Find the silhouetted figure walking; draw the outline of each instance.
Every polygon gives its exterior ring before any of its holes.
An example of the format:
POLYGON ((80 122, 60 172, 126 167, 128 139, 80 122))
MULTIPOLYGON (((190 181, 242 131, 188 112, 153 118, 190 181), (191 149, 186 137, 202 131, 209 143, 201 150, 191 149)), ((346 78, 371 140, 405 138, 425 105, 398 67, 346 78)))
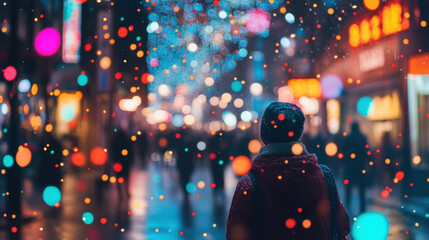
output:
POLYGON ((187 185, 190 181, 192 174, 194 170, 194 158, 196 154, 196 144, 193 139, 194 137, 190 129, 186 129, 179 132, 180 136, 177 140, 176 150, 177 154, 177 166, 179 173, 180 184, 182 191, 184 195, 186 199, 189 193, 186 188, 187 185))
POLYGON ((41 163, 39 166, 39 178, 41 185, 43 189, 48 186, 57 186, 61 191, 61 188, 63 175, 61 163, 63 162, 63 156, 62 152, 63 148, 59 140, 50 132, 45 132, 42 140, 40 148, 41 154, 41 163))
POLYGON ((209 148, 210 168, 214 184, 215 184, 214 190, 215 194, 219 194, 223 195, 224 187, 224 172, 225 164, 229 161, 228 157, 229 153, 229 144, 226 137, 224 132, 219 132, 209 138, 209 148))
POLYGON ((253 162, 251 171, 240 179, 237 185, 231 205, 227 223, 227 232, 226 239, 231 240, 267 239, 328 240, 333 239, 344 240, 349 239, 346 235, 350 232, 349 217, 339 198, 333 175, 329 168, 318 163, 317 156, 307 152, 305 147, 299 140, 301 136, 305 119, 303 112, 295 104, 275 102, 270 104, 265 111, 261 121, 261 138, 265 145, 253 162))
POLYGON ((367 141, 366 137, 362 134, 359 128, 359 124, 357 122, 353 122, 351 127, 351 131, 350 135, 346 136, 343 141, 341 149, 342 149, 344 155, 345 169, 345 178, 349 180, 349 182, 346 186, 346 204, 349 208, 351 205, 351 196, 353 188, 357 186, 359 190, 360 206, 360 213, 364 212, 366 208, 366 200, 365 196, 366 180, 365 175, 363 171, 365 168, 365 161, 368 157, 367 152, 367 141))
POLYGON ((133 164, 134 156, 134 152, 133 145, 131 140, 123 130, 118 130, 118 132, 114 133, 111 150, 112 150, 112 155, 111 155, 113 163, 113 169, 116 174, 118 181, 118 191, 119 197, 121 202, 127 202, 130 196, 129 189, 128 190, 129 184, 129 178, 130 170, 133 164), (124 196, 124 190, 125 192, 125 199, 124 196))

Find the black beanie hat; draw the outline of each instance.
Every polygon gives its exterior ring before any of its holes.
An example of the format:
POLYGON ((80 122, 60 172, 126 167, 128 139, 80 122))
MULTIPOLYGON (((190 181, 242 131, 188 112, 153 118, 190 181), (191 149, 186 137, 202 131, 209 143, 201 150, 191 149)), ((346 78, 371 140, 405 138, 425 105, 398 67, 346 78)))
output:
POLYGON ((297 106, 291 103, 277 102, 273 102, 266 108, 261 121, 260 131, 261 137, 265 142, 270 143, 286 142, 295 141, 301 137, 303 130, 305 119, 304 115, 301 109, 297 106))

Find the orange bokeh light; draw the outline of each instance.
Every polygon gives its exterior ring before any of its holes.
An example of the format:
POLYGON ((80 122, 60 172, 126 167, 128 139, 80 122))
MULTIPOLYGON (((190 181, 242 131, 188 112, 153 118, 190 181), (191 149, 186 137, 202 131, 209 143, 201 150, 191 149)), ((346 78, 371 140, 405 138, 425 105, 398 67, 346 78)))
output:
POLYGON ((108 154, 107 156, 107 152, 105 152, 103 148, 99 147, 95 147, 91 152, 90 155, 91 162, 95 165, 99 165, 98 166, 105 164, 107 160, 108 154))
POLYGON ((234 171, 237 175, 243 175, 247 174, 250 170, 252 165, 250 160, 247 156, 241 155, 242 156, 238 156, 233 160, 232 167, 234 171))
POLYGON ((86 163, 85 155, 83 153, 77 152, 75 153, 73 153, 71 157, 71 161, 73 165, 80 167, 84 166, 86 163))
POLYGON ((22 147, 20 147, 16 155, 16 160, 17 164, 21 167, 26 167, 31 161, 32 156, 31 152, 28 148, 22 147))
POLYGON ((379 7, 380 3, 380 0, 364 0, 364 4, 367 9, 371 10, 375 10, 379 7))

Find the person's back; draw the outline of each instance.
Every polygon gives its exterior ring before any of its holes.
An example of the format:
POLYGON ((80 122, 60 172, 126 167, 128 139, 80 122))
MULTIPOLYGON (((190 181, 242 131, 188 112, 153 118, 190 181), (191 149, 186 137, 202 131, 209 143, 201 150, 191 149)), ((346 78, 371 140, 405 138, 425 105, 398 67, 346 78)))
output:
POLYGON ((305 146, 298 140, 302 133, 303 124, 305 120, 303 113, 297 106, 287 103, 273 103, 266 109, 261 124, 261 138, 266 145, 262 148, 260 153, 253 162, 251 172, 240 179, 233 198, 228 219, 227 240, 248 239, 281 239, 330 240, 332 234, 337 234, 339 239, 348 239, 347 235, 350 227, 348 215, 339 199, 335 184, 326 182, 325 174, 332 174, 326 172, 327 166, 323 172, 318 164, 316 155, 307 153, 305 146), (336 200, 332 210, 335 217, 331 218, 331 205, 332 199, 336 200))

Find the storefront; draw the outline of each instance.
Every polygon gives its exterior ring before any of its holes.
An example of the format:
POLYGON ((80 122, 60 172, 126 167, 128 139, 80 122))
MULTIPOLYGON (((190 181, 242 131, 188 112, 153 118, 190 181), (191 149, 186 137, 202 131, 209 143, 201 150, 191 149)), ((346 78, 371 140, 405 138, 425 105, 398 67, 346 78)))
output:
POLYGON ((383 137, 390 137, 397 159, 391 161, 397 168, 405 172, 414 171, 406 180, 406 184, 413 182, 422 181, 422 176, 417 179, 413 177, 419 175, 415 172, 429 172, 429 165, 427 139, 429 126, 428 121, 422 118, 423 113, 419 115, 417 109, 425 114, 429 113, 428 105, 429 75, 417 75, 429 73, 429 58, 426 54, 418 60, 414 55, 428 51, 429 46, 423 42, 428 37, 428 32, 425 22, 421 21, 416 1, 409 1, 391 0, 383 3, 375 10, 363 9, 356 14, 328 44, 326 53, 316 62, 316 70, 319 74, 323 86, 324 79, 336 77, 340 80, 340 90, 338 96, 328 97, 325 103, 326 115, 322 124, 328 132, 338 131, 344 134, 349 133, 351 122, 358 121, 373 150, 381 154, 383 147, 383 137), (426 59, 428 65, 423 65, 422 58, 426 59), (419 63, 420 69, 415 72, 419 63), (340 102, 339 115, 337 109, 340 102), (425 130, 424 134, 416 134, 425 130), (424 69, 422 74, 420 68, 424 69))

